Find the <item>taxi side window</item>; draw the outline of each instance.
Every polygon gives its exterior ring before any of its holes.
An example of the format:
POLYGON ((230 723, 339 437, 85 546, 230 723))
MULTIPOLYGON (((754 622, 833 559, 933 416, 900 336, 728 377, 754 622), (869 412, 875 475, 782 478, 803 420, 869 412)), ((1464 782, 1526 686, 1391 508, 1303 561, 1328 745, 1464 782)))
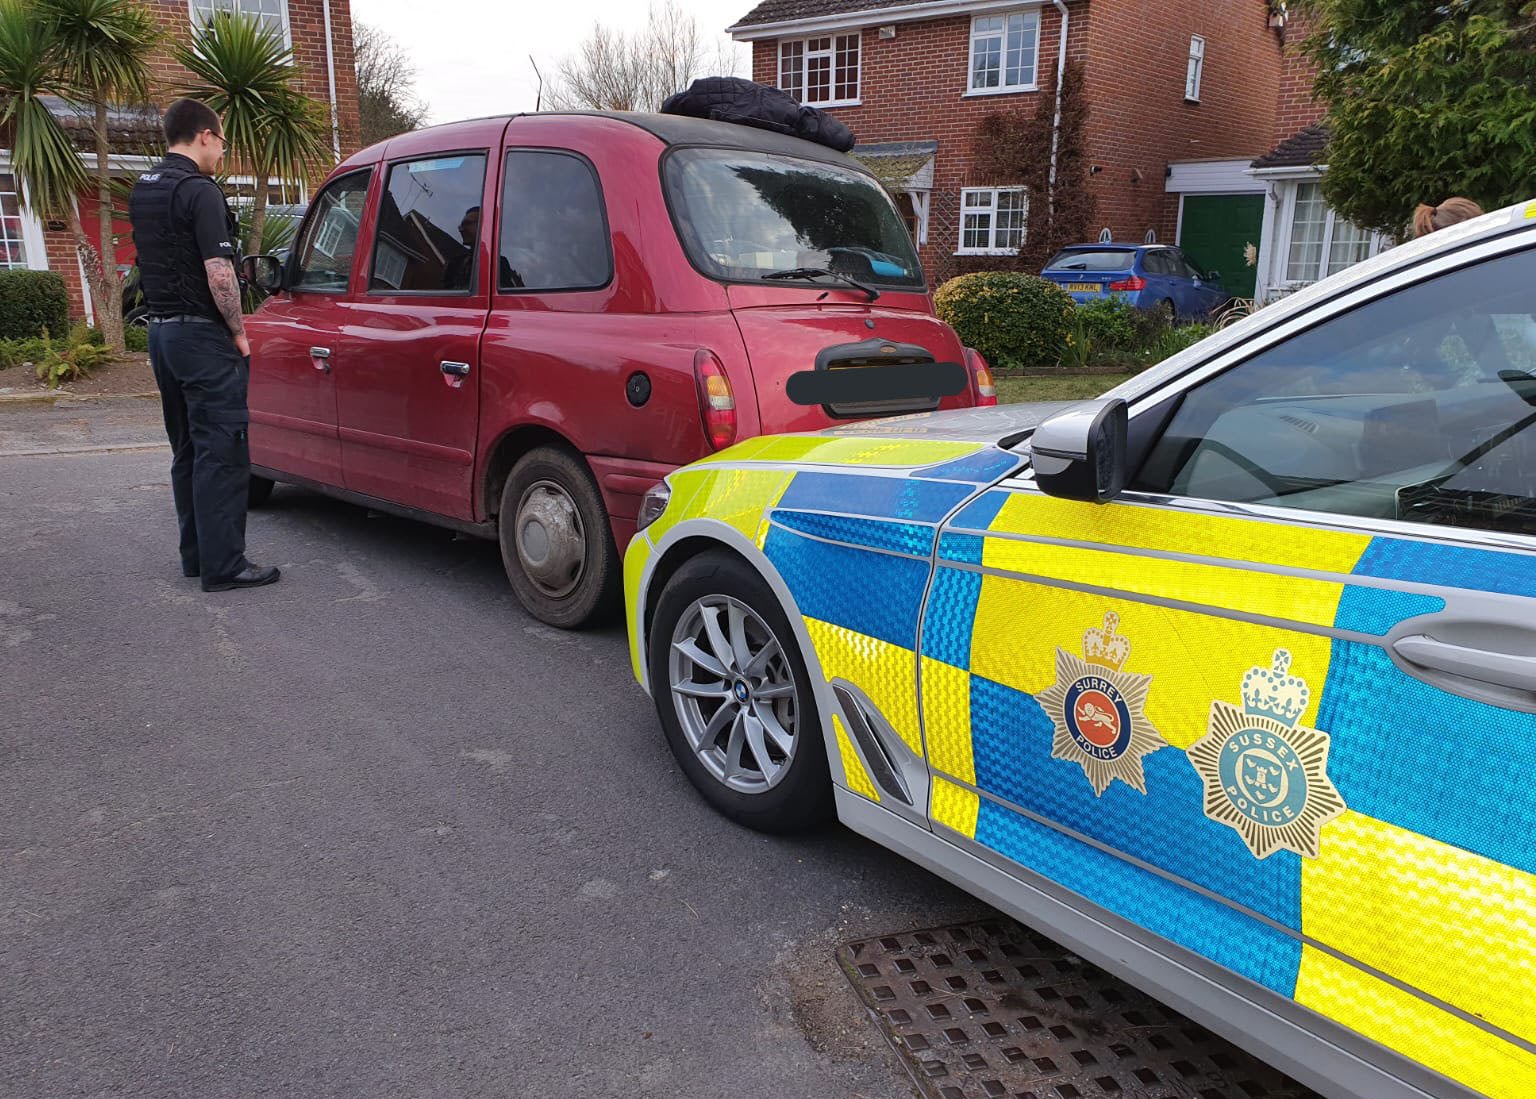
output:
POLYGON ((297 268, 290 283, 291 289, 327 292, 345 292, 351 275, 360 224, 371 173, 365 170, 334 180, 315 200, 313 212, 304 227, 304 236, 295 250, 297 268))
POLYGON ((369 288, 374 293, 468 294, 474 291, 479 246, 486 159, 485 153, 459 153, 391 164, 381 204, 373 251, 373 267, 369 288))
POLYGON ((585 159, 566 152, 515 149, 507 154, 502 199, 498 285, 499 292, 589 290, 604 287, 612 278, 613 264, 605 208, 596 173, 585 159))
POLYGON ((1260 353, 1187 392, 1132 487, 1162 494, 1536 535, 1536 300, 1529 289, 1536 277, 1536 251, 1524 251, 1444 274, 1376 299, 1260 353))

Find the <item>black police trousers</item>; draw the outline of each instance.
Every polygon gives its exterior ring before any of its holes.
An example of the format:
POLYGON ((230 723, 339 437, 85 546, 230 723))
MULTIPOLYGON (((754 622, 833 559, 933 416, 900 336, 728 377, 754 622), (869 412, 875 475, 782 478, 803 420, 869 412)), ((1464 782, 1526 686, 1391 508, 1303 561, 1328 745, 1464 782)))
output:
POLYGON ((248 365, 223 324, 171 319, 150 321, 148 352, 161 396, 165 424, 172 451, 172 488, 179 522, 181 563, 186 575, 200 575, 205 583, 226 580, 248 566, 244 554, 250 471, 248 440, 248 365))

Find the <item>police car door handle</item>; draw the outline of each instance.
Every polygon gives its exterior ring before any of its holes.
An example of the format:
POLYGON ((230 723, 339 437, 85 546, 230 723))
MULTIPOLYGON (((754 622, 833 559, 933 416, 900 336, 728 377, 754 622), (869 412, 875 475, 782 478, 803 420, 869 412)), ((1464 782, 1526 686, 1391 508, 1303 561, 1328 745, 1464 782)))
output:
POLYGON ((1441 641, 1427 634, 1415 634, 1401 637, 1392 643, 1393 650, 1410 664, 1482 683, 1526 691, 1536 691, 1536 658, 1464 646, 1441 641))
POLYGON ((440 365, 441 372, 445 375, 461 378, 468 376, 471 370, 469 363, 454 361, 442 361, 440 365))

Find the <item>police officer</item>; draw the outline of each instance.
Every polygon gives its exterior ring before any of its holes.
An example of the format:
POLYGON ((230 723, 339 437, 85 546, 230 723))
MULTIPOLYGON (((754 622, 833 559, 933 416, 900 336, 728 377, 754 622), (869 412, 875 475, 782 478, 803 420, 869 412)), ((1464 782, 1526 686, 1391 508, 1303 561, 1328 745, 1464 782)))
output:
POLYGON ((212 592, 269 584, 279 579, 279 569, 254 565, 243 555, 250 476, 247 393, 250 347, 243 326, 240 288, 235 267, 237 226, 211 173, 220 165, 226 145, 219 116, 199 100, 179 99, 168 108, 162 120, 169 154, 136 182, 130 197, 130 217, 148 314, 150 359, 161 395, 166 429, 172 448, 172 487, 180 528, 180 550, 183 574, 201 578, 202 590, 212 592))

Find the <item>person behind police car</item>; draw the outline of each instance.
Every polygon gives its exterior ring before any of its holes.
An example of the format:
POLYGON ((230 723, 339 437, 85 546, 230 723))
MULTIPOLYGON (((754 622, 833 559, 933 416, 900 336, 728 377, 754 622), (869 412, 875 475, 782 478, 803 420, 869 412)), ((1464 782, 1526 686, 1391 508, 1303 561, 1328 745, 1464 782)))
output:
POLYGON ((250 477, 247 393, 250 347, 243 325, 240 288, 236 271, 236 222, 210 174, 218 168, 227 146, 218 114, 198 100, 181 99, 168 106, 163 119, 168 155, 136 181, 130 197, 130 216, 149 321, 149 350, 172 450, 172 488, 179 524, 182 571, 187 577, 200 577, 204 592, 268 585, 279 578, 279 569, 255 565, 245 557, 245 529, 250 477))

